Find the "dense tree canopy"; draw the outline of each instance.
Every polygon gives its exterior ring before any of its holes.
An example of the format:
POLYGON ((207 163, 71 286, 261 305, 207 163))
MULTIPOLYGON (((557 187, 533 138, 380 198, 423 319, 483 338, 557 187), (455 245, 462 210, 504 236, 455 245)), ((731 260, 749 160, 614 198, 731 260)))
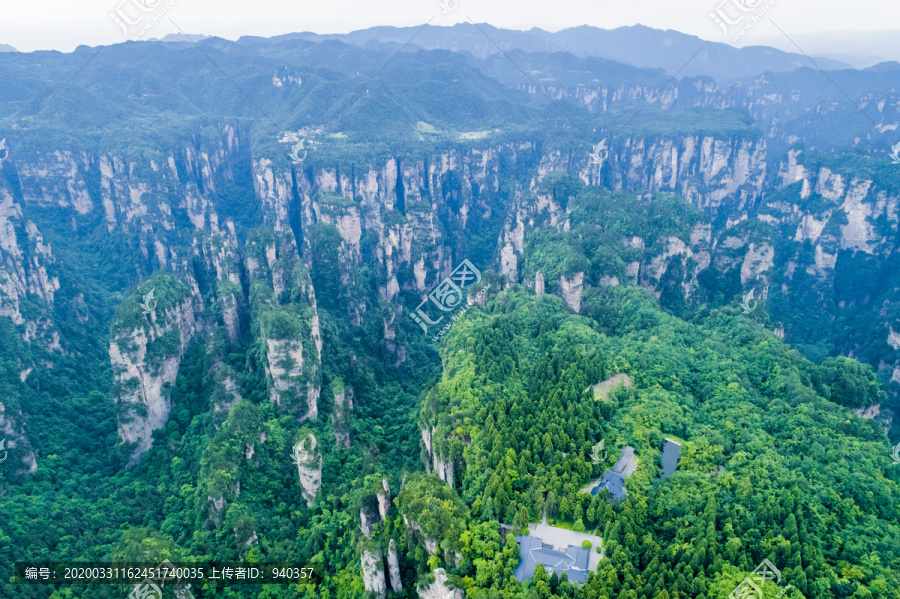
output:
MULTIPOLYGON (((581 316, 572 315, 557 296, 538 297, 520 288, 505 292, 485 310, 456 325, 442 350, 445 376, 428 394, 421 416, 423 426, 436 426, 435 452, 457 464, 454 481, 477 522, 533 523, 544 514, 566 528, 598 530, 606 552, 598 573, 580 588, 534 581, 529 597, 717 597, 726 595, 765 558, 780 568, 784 581, 805 597, 862 596, 897 597, 900 490, 879 425, 854 417, 844 406, 868 405, 883 396, 869 369, 842 358, 816 366, 753 321, 726 307, 686 322, 661 311, 652 295, 638 288, 616 287, 587 293, 581 316), (579 491, 611 464, 625 444, 635 447, 639 468, 627 482, 628 496, 620 503, 579 491), (660 481, 660 450, 666 436, 681 442, 681 457, 677 474, 660 481), (590 386, 620 372, 629 374, 635 385, 614 389, 607 400, 595 398, 590 386), (591 447, 603 438, 611 456, 603 465, 591 465, 591 447)), ((459 581, 472 592, 518 597, 518 591, 473 576, 472 566, 462 566, 459 581)))

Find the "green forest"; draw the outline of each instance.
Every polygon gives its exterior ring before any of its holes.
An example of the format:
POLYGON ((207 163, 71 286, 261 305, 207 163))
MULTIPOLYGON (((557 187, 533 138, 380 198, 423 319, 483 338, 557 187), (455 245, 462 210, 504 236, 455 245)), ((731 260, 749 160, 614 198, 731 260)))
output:
MULTIPOLYGON (((779 566, 793 597, 898 597, 900 469, 891 467, 883 433, 875 423, 853 417, 845 406, 869 405, 883 394, 869 367, 840 357, 815 365, 731 305, 684 320, 664 311, 651 293, 637 287, 621 286, 589 291, 578 316, 559 298, 514 286, 459 319, 442 343, 440 380, 396 379, 360 351, 355 374, 340 350, 327 363, 331 380, 338 373, 366 404, 354 419, 379 424, 353 427, 354 447, 324 449, 322 498, 310 509, 304 503, 288 456, 292 439, 303 431, 295 419, 268 400, 249 336, 239 345, 193 343, 186 353, 172 392, 173 416, 137 468, 120 470, 95 443, 114 436, 112 415, 98 392, 79 399, 77 379, 43 392, 74 398, 58 405, 49 432, 87 425, 71 418, 90 419, 96 432, 75 440, 47 437, 47 463, 0 501, 4 564, 21 559, 23 547, 31 560, 310 561, 325 564, 326 577, 313 586, 218 589, 215 597, 361 597, 359 546, 396 540, 405 585, 428 581, 431 570, 445 567, 452 581, 473 598, 725 597, 764 558, 779 566), (500 522, 522 530, 545 515, 559 526, 601 535, 606 558, 582 587, 539 571, 523 586, 510 577, 520 553, 511 533, 502 542, 500 522), (578 491, 612 463, 626 444, 635 448, 639 465, 622 503, 578 491), (457 463, 454 488, 421 471, 418 428, 436 426, 434 451, 457 463), (358 512, 374 499, 382 476, 398 491, 391 514, 366 539, 360 534, 358 512), (210 409, 217 391, 210 366, 216 359, 231 367, 245 395, 225 416, 210 409), (682 441, 678 473, 660 481, 659 453, 665 436, 682 441), (211 486, 230 487, 241 482, 218 526, 207 504, 211 486), (590 386, 622 371, 635 382, 597 400, 590 386), (606 463, 591 465, 591 447, 603 439, 609 455, 606 463), (424 539, 435 540, 441 551, 426 551, 424 539), (246 459, 245 444, 256 444, 252 459, 246 459), (250 549, 245 543, 251 533, 260 539, 250 549)), ((119 597, 120 587, 68 587, 55 590, 49 597, 119 597)), ((5 585, 10 597, 44 597, 44 587, 5 585)), ((324 317, 325 340, 341 348, 340 326, 324 317)), ((330 423, 321 419, 308 426, 326 436, 330 423)), ((62 362, 57 367, 74 378, 80 368, 62 362)))

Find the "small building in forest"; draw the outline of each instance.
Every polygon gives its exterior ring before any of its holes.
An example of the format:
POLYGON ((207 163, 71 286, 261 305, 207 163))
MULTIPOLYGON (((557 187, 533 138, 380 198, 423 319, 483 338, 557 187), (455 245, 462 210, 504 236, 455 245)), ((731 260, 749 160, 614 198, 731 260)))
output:
POLYGON ((610 470, 604 474, 599 484, 591 490, 591 494, 595 495, 604 489, 609 492, 612 497, 617 500, 621 500, 626 496, 627 492, 625 485, 625 479, 629 478, 637 468, 634 453, 634 448, 630 446, 625 446, 623 450, 622 454, 610 470))
POLYGON ((591 492, 592 495, 595 495, 603 489, 605 489, 617 500, 624 498, 627 493, 624 483, 624 478, 619 474, 608 470, 604 475, 600 482, 591 492))
POLYGON ((613 466, 612 471, 622 475, 623 478, 629 478, 637 468, 634 452, 634 448, 630 446, 627 446, 623 448, 622 454, 613 466))
POLYGON ((565 551, 545 543, 541 538, 528 535, 520 535, 515 538, 520 546, 521 559, 513 575, 520 583, 532 577, 535 567, 539 564, 543 565, 549 577, 554 572, 560 577, 564 572, 572 583, 582 584, 586 581, 589 569, 589 549, 568 545, 565 551))
POLYGON ((680 456, 680 443, 667 438, 662 451, 662 466, 663 472, 661 478, 664 479, 672 475, 677 470, 677 466, 680 456))

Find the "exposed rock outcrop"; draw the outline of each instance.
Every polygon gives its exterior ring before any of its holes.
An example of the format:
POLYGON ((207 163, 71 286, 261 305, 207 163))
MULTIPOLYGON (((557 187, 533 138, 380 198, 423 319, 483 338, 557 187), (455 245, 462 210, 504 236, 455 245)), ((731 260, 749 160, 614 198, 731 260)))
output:
POLYGON ((403 588, 400 573, 398 552, 394 539, 390 539, 389 543, 388 556, 389 576, 392 589, 397 592, 401 592, 403 588))
POLYGON ((376 548, 364 548, 361 554, 361 562, 363 581, 365 590, 373 592, 382 599, 386 596, 386 584, 383 559, 381 551, 376 548))
POLYGON ((584 272, 577 272, 569 279, 561 274, 559 281, 561 293, 566 302, 576 313, 580 311, 581 301, 581 295, 583 288, 584 276, 584 272))
POLYGON ((438 541, 434 539, 428 539, 417 522, 411 520, 404 516, 404 522, 410 530, 415 532, 421 536, 423 540, 427 550, 430 555, 437 555, 438 541))
POLYGON ((305 434, 298 432, 298 439, 293 448, 291 459, 298 469, 298 474, 303 496, 309 508, 313 505, 322 482, 322 456, 317 447, 318 443, 314 435, 310 432, 305 434))
POLYGON ((317 222, 326 223, 334 226, 341 240, 338 258, 341 265, 341 273, 342 283, 347 286, 350 282, 352 270, 358 263, 360 259, 360 242, 362 235, 362 229, 360 211, 353 199, 327 192, 318 195, 312 203, 313 209, 317 222))
POLYGON ((427 428, 421 430, 421 434, 424 447, 422 456, 424 461, 424 465, 428 473, 434 472, 438 477, 452 487, 454 484, 454 465, 452 459, 444 459, 439 454, 438 448, 433 446, 435 427, 427 428))
POLYGON ((20 310, 20 303, 28 294, 32 294, 49 306, 53 305, 55 293, 59 288, 59 280, 47 270, 55 263, 50 247, 44 244, 42 236, 34 223, 23 219, 21 207, 15 202, 7 190, 0 187, 0 317, 10 317, 15 324, 23 324, 25 320, 20 310))
POLYGON ((539 269, 535 275, 535 281, 534 288, 536 295, 540 296, 544 295, 545 291, 545 281, 543 273, 539 269))
POLYGON ((4 463, 9 460, 8 464, 14 464, 17 458, 22 467, 15 470, 16 474, 33 474, 37 469, 37 464, 34 452, 18 422, 21 418, 21 413, 14 415, 12 409, 8 409, 5 403, 0 402, 0 440, 2 444, 0 458, 4 463))
POLYGON ((379 492, 376 493, 376 497, 378 505, 379 514, 381 519, 385 519, 391 507, 391 495, 389 485, 386 478, 382 480, 383 493, 379 492))
POLYGON ((298 397, 304 400, 305 406, 301 419, 316 419, 318 412, 317 405, 318 391, 306 377, 307 371, 304 367, 304 360, 302 340, 294 338, 278 339, 266 339, 267 375, 270 399, 278 405, 289 406, 296 403, 298 397))
POLYGON ((352 389, 344 385, 340 379, 336 379, 332 386, 334 397, 334 404, 332 416, 332 422, 335 432, 336 442, 346 448, 351 447, 350 428, 349 424, 351 415, 353 408, 352 389))
POLYGON ((132 456, 132 464, 152 445, 152 432, 166 425, 172 402, 164 389, 175 381, 184 350, 196 330, 194 309, 189 290, 185 284, 171 277, 161 275, 145 284, 137 294, 143 301, 133 297, 124 305, 117 317, 111 337, 109 352, 115 383, 119 435, 123 442, 136 444, 132 456))
POLYGON ((453 460, 445 460, 441 458, 435 453, 433 456, 433 465, 435 474, 452 488, 454 485, 454 475, 453 460))
MULTIPOLYGON (((763 137, 750 130, 722 133, 621 138, 614 141, 602 171, 559 147, 526 139, 443 150, 421 158, 387 158, 347 170, 328 163, 293 169, 283 159, 255 155, 249 162, 247 204, 272 231, 256 253, 248 250, 244 277, 234 224, 219 198, 232 197, 238 168, 247 169, 249 139, 226 123, 200 144, 189 139, 144 161, 112 153, 62 150, 29 156, 21 154, 3 167, 14 169, 15 190, 0 181, 0 317, 10 317, 28 341, 45 338, 49 347, 62 349, 51 320, 25 322, 21 300, 31 295, 49 307, 60 296, 56 259, 41 234, 55 232, 38 217, 49 208, 79 227, 88 214, 117 234, 135 235, 138 251, 127 259, 141 276, 158 269, 175 273, 189 286, 195 313, 200 293, 214 299, 229 342, 236 343, 247 330, 248 315, 290 314, 299 333, 285 337, 261 333, 271 399, 305 419, 317 417, 322 344, 312 283, 297 267, 311 261, 308 251, 313 230, 320 224, 337 233, 341 283, 350 297, 347 312, 354 326, 383 317, 385 340, 401 365, 404 355, 403 302, 413 289, 421 295, 441 281, 460 256, 453 256, 456 238, 477 230, 484 200, 497 192, 508 165, 535 175, 509 181, 507 217, 498 232, 490 265, 511 283, 517 282, 529 234, 542 227, 569 227, 567 209, 539 188, 551 173, 569 173, 589 184, 646 192, 675 191, 708 213, 717 239, 713 242, 710 223, 695 224, 690 234, 657 239, 625 238, 636 256, 624 256, 615 273, 558 279, 538 270, 533 283, 537 294, 547 286, 579 312, 583 287, 635 282, 661 294, 661 278, 683 269, 673 287, 692 295, 699 275, 739 277, 743 284, 764 278, 775 294, 834 298, 835 272, 847 256, 877 264, 895 251, 900 201, 895 190, 861 172, 848 174, 804 156, 803 150, 788 150, 780 166, 769 148, 780 140, 788 119, 778 124, 772 102, 751 102, 750 112, 771 128, 763 137), (370 239, 375 287, 390 306, 380 311, 359 288, 354 267, 370 239), (194 234, 192 246, 178 240, 180 223, 190 223, 194 234), (190 274, 195 260, 215 276, 211 282, 190 274), (271 293, 250 309, 251 299, 263 294, 255 285, 270 286, 271 293), (787 238, 777 240, 766 227, 788 230, 787 238), (804 273, 816 278, 813 289, 804 273)), ((168 410, 164 387, 173 382, 179 365, 169 342, 157 366, 155 331, 119 330, 110 347, 122 409, 119 434, 146 447, 153 429, 165 424, 168 410)), ((640 89, 547 88, 597 110, 608 110, 616 94, 647 95, 640 89)), ((896 302, 892 283, 847 300, 847 308, 889 307, 896 302)), ((426 467, 452 484, 454 464, 432 449, 429 431, 426 467)), ((900 380, 900 343, 878 368, 900 380)), ((349 445, 349 429, 335 419, 337 443, 349 445)), ((782 333, 801 330, 782 313, 772 317, 786 320, 782 333)), ((679 100, 675 92, 657 98, 665 107, 679 100)), ((701 102, 730 103, 718 91, 701 102)), ((23 364, 19 375, 25 380, 35 365, 23 364)), ((805 301, 810 313, 827 306, 805 301)), ((846 306, 840 305, 825 316, 830 319, 846 306)), ((701 303, 721 301, 701 294, 701 303)))
POLYGON ((439 568, 433 571, 435 580, 431 585, 417 589, 420 599, 465 599, 465 594, 462 589, 452 588, 448 586, 448 578, 443 568, 439 568))
MULTIPOLYGON (((360 526, 363 537, 363 544, 360 555, 364 586, 365 590, 374 592, 381 597, 385 596, 387 586, 383 555, 376 541, 371 539, 373 525, 383 519, 386 512, 382 511, 381 501, 382 495, 378 493, 379 507, 379 515, 372 513, 370 509, 364 505, 360 509, 360 526)), ((394 540, 390 539, 388 550, 389 570, 392 588, 399 591, 402 587, 399 575, 399 561, 394 540)), ((386 479, 382 484, 387 488, 386 479)))
POLYGON ((321 357, 322 345, 315 296, 307 269, 301 264, 292 237, 280 237, 268 229, 256 229, 248 238, 245 263, 251 284, 250 303, 256 328, 264 344, 266 377, 270 400, 285 410, 295 413, 299 420, 314 419, 318 416, 318 402, 321 386, 321 357))
POLYGON ((741 268, 741 282, 743 286, 749 281, 755 280, 760 278, 773 266, 774 248, 769 243, 763 243, 758 245, 755 243, 750 243, 741 268))
POLYGON ((223 229, 218 229, 217 218, 212 221, 213 230, 209 231, 199 231, 195 237, 195 253, 202 262, 209 273, 215 273, 216 281, 215 295, 218 300, 227 338, 231 344, 237 343, 244 329, 247 307, 243 291, 240 273, 241 261, 235 227, 231 220, 227 221, 223 229))
POLYGON ((874 420, 879 423, 887 434, 891 427, 894 417, 894 413, 889 409, 883 409, 881 405, 879 404, 863 408, 859 408, 851 410, 859 417, 874 420))
POLYGON ((361 531, 366 537, 370 537, 372 532, 372 526, 376 521, 373 515, 364 507, 360 509, 360 521, 361 531))
POLYGON ((211 402, 213 407, 213 411, 217 413, 227 413, 242 397, 237 383, 235 379, 235 375, 231 368, 220 364, 215 375, 215 386, 211 398, 211 402))
POLYGON ((249 468, 258 468, 258 461, 253 459, 257 446, 266 442, 266 431, 260 411, 256 404, 246 400, 240 400, 228 411, 224 422, 216 426, 216 432, 204 450, 196 486, 198 491, 196 506, 199 514, 219 529, 227 519, 235 530, 238 543, 243 544, 253 537, 256 524, 251 514, 242 506, 238 505, 235 512, 230 512, 241 493, 241 476, 249 468))

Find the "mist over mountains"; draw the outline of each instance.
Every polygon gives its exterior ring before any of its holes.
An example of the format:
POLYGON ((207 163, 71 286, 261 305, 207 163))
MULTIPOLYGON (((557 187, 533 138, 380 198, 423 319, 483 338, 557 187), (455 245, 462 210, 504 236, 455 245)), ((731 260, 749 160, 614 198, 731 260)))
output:
MULTIPOLYGON (((639 25, 608 30, 587 26, 582 26, 551 32, 536 28, 526 31, 499 29, 488 24, 463 23, 448 27, 426 25, 417 33, 418 27, 375 27, 346 34, 326 34, 300 33, 282 37, 316 40, 335 39, 363 47, 371 41, 393 44, 404 44, 415 35, 410 45, 424 49, 441 49, 468 53, 482 59, 504 51, 519 50, 528 53, 565 52, 581 58, 594 56, 638 67, 663 69, 667 75, 692 76, 708 75, 722 82, 756 75, 767 71, 780 72, 793 70, 810 64, 802 54, 785 52, 767 47, 736 48, 724 43, 710 42, 672 30, 663 31, 639 25), (701 54, 691 61, 692 56, 702 48, 701 54)), ((848 64, 834 59, 819 59, 819 65, 826 70, 846 68, 848 64)))

